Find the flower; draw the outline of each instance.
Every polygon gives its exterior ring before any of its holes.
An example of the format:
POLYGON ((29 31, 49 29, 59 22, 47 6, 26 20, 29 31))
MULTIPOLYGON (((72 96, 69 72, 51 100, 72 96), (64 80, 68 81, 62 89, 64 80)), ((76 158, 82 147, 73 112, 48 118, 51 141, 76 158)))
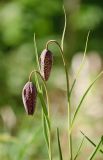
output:
POLYGON ((22 98, 24 106, 25 109, 28 115, 33 115, 35 110, 37 95, 37 91, 36 87, 32 82, 28 81, 25 85, 22 91, 22 98))
POLYGON ((50 75, 51 69, 52 68, 53 56, 50 50, 44 49, 41 54, 40 57, 40 72, 45 81, 47 81, 50 75))

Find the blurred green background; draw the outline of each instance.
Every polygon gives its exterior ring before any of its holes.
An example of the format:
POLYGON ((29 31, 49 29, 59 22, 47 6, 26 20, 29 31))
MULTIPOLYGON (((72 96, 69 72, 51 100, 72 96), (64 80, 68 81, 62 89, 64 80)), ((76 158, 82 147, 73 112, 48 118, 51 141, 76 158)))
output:
MULTIPOLYGON (((88 47, 88 51, 85 64, 74 90, 72 100, 73 98, 73 111, 86 87, 102 68, 103 44, 103 1, 99 0, 65 0, 64 2, 60 0, 47 0, 43 1, 39 0, 0 0, 0 160, 48 160, 47 150, 42 132, 41 113, 41 107, 39 101, 37 103, 37 108, 34 117, 28 117, 25 113, 22 101, 21 94, 23 86, 28 80, 28 76, 31 70, 33 70, 36 64, 33 37, 35 32, 38 51, 39 56, 47 41, 51 39, 55 39, 61 41, 62 32, 64 24, 64 15, 62 7, 64 3, 67 15, 67 26, 64 46, 65 50, 65 56, 68 63, 68 70, 70 74, 70 82, 72 82, 73 78, 82 59, 84 49, 88 30, 91 30, 88 47)), ((64 158, 66 160, 68 159, 67 130, 67 118, 66 95, 65 76, 60 55, 56 46, 50 46, 54 54, 54 63, 52 73, 49 81, 48 82, 48 87, 51 105, 52 125, 53 156, 55 160, 58 160, 58 153, 56 135, 56 127, 60 127, 60 132, 62 147, 64 158)), ((103 80, 101 79, 95 86, 86 100, 77 121, 74 131, 74 145, 73 149, 75 153, 82 137, 79 130, 82 130, 97 143, 103 132, 103 92, 102 94, 103 86, 103 80)), ((93 147, 86 141, 84 145, 83 150, 80 155, 79 160, 85 160, 93 149, 93 147)), ((99 160, 103 160, 103 155, 99 154, 95 157, 99 160)))

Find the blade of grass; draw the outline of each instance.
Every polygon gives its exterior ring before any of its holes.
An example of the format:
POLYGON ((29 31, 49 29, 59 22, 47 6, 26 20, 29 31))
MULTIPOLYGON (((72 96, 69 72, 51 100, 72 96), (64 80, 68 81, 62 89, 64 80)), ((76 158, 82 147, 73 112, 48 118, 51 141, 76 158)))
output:
POLYGON ((47 146, 49 157, 50 160, 52 160, 52 155, 51 142, 51 130, 48 129, 47 124, 44 113, 42 113, 42 115, 43 121, 42 119, 43 123, 43 127, 44 135, 47 146))
MULTIPOLYGON (((35 32, 34 35, 34 47, 36 60, 36 64, 39 71, 40 69, 39 61, 37 48, 36 41, 35 32)), ((35 80, 38 91, 42 91, 40 89, 40 86, 36 72, 35 74, 34 72, 35 76, 35 80)))
POLYGON ((48 148, 49 146, 48 133, 47 128, 45 116, 43 112, 42 113, 42 117, 43 127, 44 135, 48 148))
POLYGON ((69 96, 70 99, 71 95, 71 94, 75 85, 76 81, 77 78, 75 78, 70 89, 69 96))
POLYGON ((61 43, 61 47, 63 51, 64 49, 64 40, 66 29, 66 24, 67 26, 66 22, 67 24, 67 19, 65 9, 63 5, 63 10, 65 18, 64 21, 64 26, 62 36, 61 43))
POLYGON ((75 85, 77 79, 83 67, 85 60, 86 53, 87 51, 88 43, 90 32, 89 30, 86 38, 86 42, 84 52, 82 61, 76 74, 76 76, 73 82, 70 90, 69 97, 70 97, 73 89, 75 85))
POLYGON ((37 47, 36 42, 36 37, 34 32, 34 44, 35 54, 37 67, 39 70, 40 72, 40 67, 38 55, 37 47))
POLYGON ((82 104, 86 96, 90 90, 91 88, 95 83, 101 76, 103 73, 103 71, 99 73, 95 79, 90 85, 85 92, 81 99, 79 104, 78 105, 74 114, 73 119, 71 124, 70 131, 70 133, 72 129, 75 121, 76 119, 82 104))
POLYGON ((59 135, 59 129, 57 127, 57 137, 58 143, 59 155, 59 159, 62 160, 63 160, 62 152, 61 147, 59 135))
POLYGON ((44 114, 47 121, 47 123, 50 130, 50 122, 49 121, 47 108, 43 97, 42 95, 43 94, 39 92, 38 94, 41 104, 43 111, 44 114))
POLYGON ((80 153, 81 149, 83 145, 83 143, 85 139, 84 135, 82 139, 82 140, 79 146, 76 154, 74 158, 74 160, 76 160, 78 156, 80 153))
POLYGON ((80 73, 84 64, 86 54, 87 50, 89 37, 90 33, 90 30, 89 30, 86 38, 86 42, 84 52, 82 61, 79 67, 78 71, 76 75, 77 78, 80 73))
MULTIPOLYGON (((81 132, 83 136, 85 136, 86 139, 95 147, 96 147, 96 144, 88 137, 81 131, 79 132, 81 132)), ((103 154, 103 151, 100 149, 99 151, 103 154)))
POLYGON ((102 135, 101 139, 96 147, 93 152, 88 159, 89 160, 90 160, 94 159, 95 155, 96 155, 103 141, 103 137, 102 135))

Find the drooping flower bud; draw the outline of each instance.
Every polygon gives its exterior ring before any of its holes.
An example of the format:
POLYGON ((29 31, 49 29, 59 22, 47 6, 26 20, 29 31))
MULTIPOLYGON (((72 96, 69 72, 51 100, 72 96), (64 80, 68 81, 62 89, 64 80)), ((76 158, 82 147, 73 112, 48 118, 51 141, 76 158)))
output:
POLYGON ((52 52, 46 49, 44 49, 41 54, 40 57, 40 72, 45 81, 47 81, 50 75, 51 70, 52 66, 53 58, 53 54, 51 53, 52 52))
POLYGON ((27 82, 24 87, 22 91, 22 98, 24 106, 25 109, 28 115, 33 115, 33 114, 35 110, 36 101, 37 95, 37 90, 35 85, 31 82, 27 82))

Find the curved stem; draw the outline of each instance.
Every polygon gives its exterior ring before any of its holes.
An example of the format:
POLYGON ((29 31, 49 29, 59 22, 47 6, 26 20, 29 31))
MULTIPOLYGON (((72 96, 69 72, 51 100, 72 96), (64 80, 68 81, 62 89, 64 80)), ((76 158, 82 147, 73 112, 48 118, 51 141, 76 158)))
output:
POLYGON ((64 66, 66 65, 65 62, 64 54, 62 49, 59 43, 55 40, 49 40, 46 44, 46 48, 48 51, 48 46, 50 43, 54 43, 57 44, 58 48, 59 47, 62 58, 64 66))
POLYGON ((48 94, 47 87, 44 79, 40 73, 39 71, 35 70, 34 70, 30 73, 29 77, 29 81, 31 81, 31 78, 33 73, 37 73, 41 78, 42 79, 45 90, 46 94, 47 101, 48 109, 48 115, 50 115, 50 110, 49 112, 50 108, 49 99, 48 94))
MULTIPOLYGON (((29 81, 31 81, 31 78, 33 73, 37 73, 40 77, 42 79, 45 90, 47 102, 48 110, 48 114, 49 120, 50 122, 50 107, 48 93, 46 83, 44 79, 40 73, 39 71, 35 70, 34 70, 30 73, 29 77, 29 81)), ((52 156, 51 145, 51 126, 48 126, 49 132, 49 156, 50 160, 52 160, 52 156)))
POLYGON ((70 160, 74 159, 73 158, 72 153, 72 133, 69 133, 69 129, 71 125, 71 105, 69 95, 69 79, 67 67, 64 56, 64 54, 63 50, 60 45, 56 40, 50 40, 46 43, 46 47, 47 51, 48 49, 49 44, 54 43, 58 46, 60 51, 63 63, 65 71, 66 77, 67 93, 68 107, 68 134, 69 144, 69 148, 71 156, 70 160))

